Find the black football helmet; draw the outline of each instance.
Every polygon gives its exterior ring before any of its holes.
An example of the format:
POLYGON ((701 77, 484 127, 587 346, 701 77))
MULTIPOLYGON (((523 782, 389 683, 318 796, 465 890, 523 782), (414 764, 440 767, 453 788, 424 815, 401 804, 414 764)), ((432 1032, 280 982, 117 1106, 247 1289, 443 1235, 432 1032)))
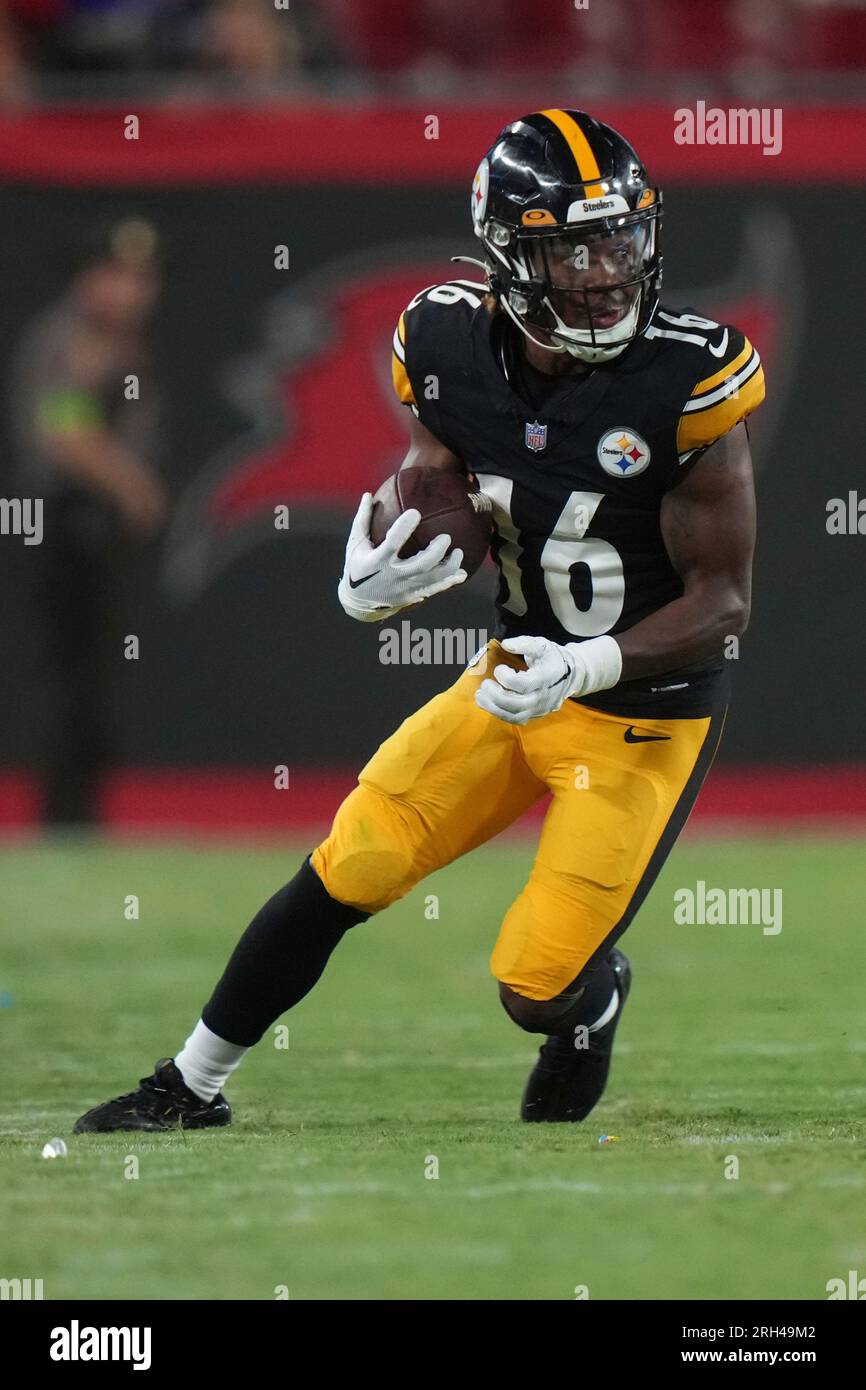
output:
POLYGON ((617 356, 646 329, 659 300, 662 266, 660 247, 661 191, 651 184, 643 164, 631 145, 610 127, 577 110, 551 109, 532 113, 506 126, 479 166, 473 182, 471 200, 474 231, 483 244, 489 284, 503 308, 527 336, 546 349, 569 352, 588 363, 601 363, 617 356))

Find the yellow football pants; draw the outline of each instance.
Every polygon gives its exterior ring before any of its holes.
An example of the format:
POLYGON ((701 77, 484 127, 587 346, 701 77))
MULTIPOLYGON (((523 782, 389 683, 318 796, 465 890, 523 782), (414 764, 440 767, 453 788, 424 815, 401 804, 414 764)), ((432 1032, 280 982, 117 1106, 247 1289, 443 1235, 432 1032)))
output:
POLYGON ((649 890, 690 811, 717 748, 724 717, 631 720, 567 701, 559 711, 515 727, 479 709, 473 700, 477 685, 499 663, 524 664, 493 642, 485 663, 467 669, 454 685, 413 714, 382 745, 361 772, 358 787, 342 802, 328 838, 313 852, 312 863, 332 898, 372 913, 398 900, 424 877, 495 836, 548 792, 552 795, 529 880, 505 916, 490 962, 493 976, 522 995, 539 1001, 553 998, 573 982, 593 955, 625 930, 649 890))

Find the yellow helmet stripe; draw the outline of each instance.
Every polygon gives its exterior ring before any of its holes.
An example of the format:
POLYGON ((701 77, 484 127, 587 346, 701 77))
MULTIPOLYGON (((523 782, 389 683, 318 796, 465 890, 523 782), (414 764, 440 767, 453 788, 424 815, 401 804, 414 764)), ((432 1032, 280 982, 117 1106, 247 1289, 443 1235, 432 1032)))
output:
POLYGON ((586 186, 586 198, 594 198, 603 196, 605 189, 601 183, 589 181, 600 179, 600 171, 594 154, 585 134, 579 125, 566 111, 559 109, 547 109, 538 113, 549 119, 559 130, 566 140, 576 163, 582 181, 586 186))

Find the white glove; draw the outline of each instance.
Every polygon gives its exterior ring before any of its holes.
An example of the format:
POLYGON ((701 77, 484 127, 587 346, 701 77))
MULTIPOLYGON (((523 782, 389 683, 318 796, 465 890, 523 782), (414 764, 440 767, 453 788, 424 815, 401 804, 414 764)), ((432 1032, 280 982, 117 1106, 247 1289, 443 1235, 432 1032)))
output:
POLYGON ((400 558, 398 553, 415 530, 421 518, 418 509, 408 509, 394 521, 380 545, 374 546, 370 538, 370 523, 373 506, 373 496, 368 491, 363 496, 348 539, 344 571, 338 587, 339 601, 347 614, 360 621, 377 621, 463 582, 468 575, 461 567, 464 553, 458 547, 445 559, 452 540, 447 534, 439 534, 422 550, 408 558, 400 558))
POLYGON ((501 644, 506 651, 522 656, 527 664, 528 670, 515 670, 501 663, 494 669, 494 679, 487 678, 479 685, 475 696, 476 704, 482 709, 509 723, 522 725, 532 719, 557 711, 568 697, 586 695, 614 686, 620 678, 622 666, 621 650, 613 637, 602 636, 579 643, 560 645, 542 637, 523 636, 504 640, 501 644))

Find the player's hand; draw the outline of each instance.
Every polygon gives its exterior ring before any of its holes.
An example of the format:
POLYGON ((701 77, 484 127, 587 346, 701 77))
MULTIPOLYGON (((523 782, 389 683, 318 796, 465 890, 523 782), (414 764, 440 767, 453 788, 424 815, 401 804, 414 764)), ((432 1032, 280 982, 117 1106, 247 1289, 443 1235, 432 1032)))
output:
POLYGON ((578 643, 561 645, 541 637, 523 636, 504 640, 501 644, 506 651, 524 657, 527 670, 516 670, 504 664, 496 666, 492 677, 480 683, 475 695, 476 703, 480 708, 509 723, 523 725, 530 720, 557 711, 567 698, 589 694, 616 685, 621 671, 621 651, 614 639, 605 636, 578 643))
POLYGON ((422 550, 408 558, 399 558, 399 552, 420 522, 420 512, 415 509, 407 510, 394 521, 380 545, 374 546, 370 538, 370 524, 373 506, 372 493, 363 496, 348 539, 344 571, 338 587, 339 601, 348 615, 360 621, 377 621, 463 582, 468 576, 462 568, 463 552, 458 547, 446 558, 452 539, 444 533, 436 537, 422 550))

